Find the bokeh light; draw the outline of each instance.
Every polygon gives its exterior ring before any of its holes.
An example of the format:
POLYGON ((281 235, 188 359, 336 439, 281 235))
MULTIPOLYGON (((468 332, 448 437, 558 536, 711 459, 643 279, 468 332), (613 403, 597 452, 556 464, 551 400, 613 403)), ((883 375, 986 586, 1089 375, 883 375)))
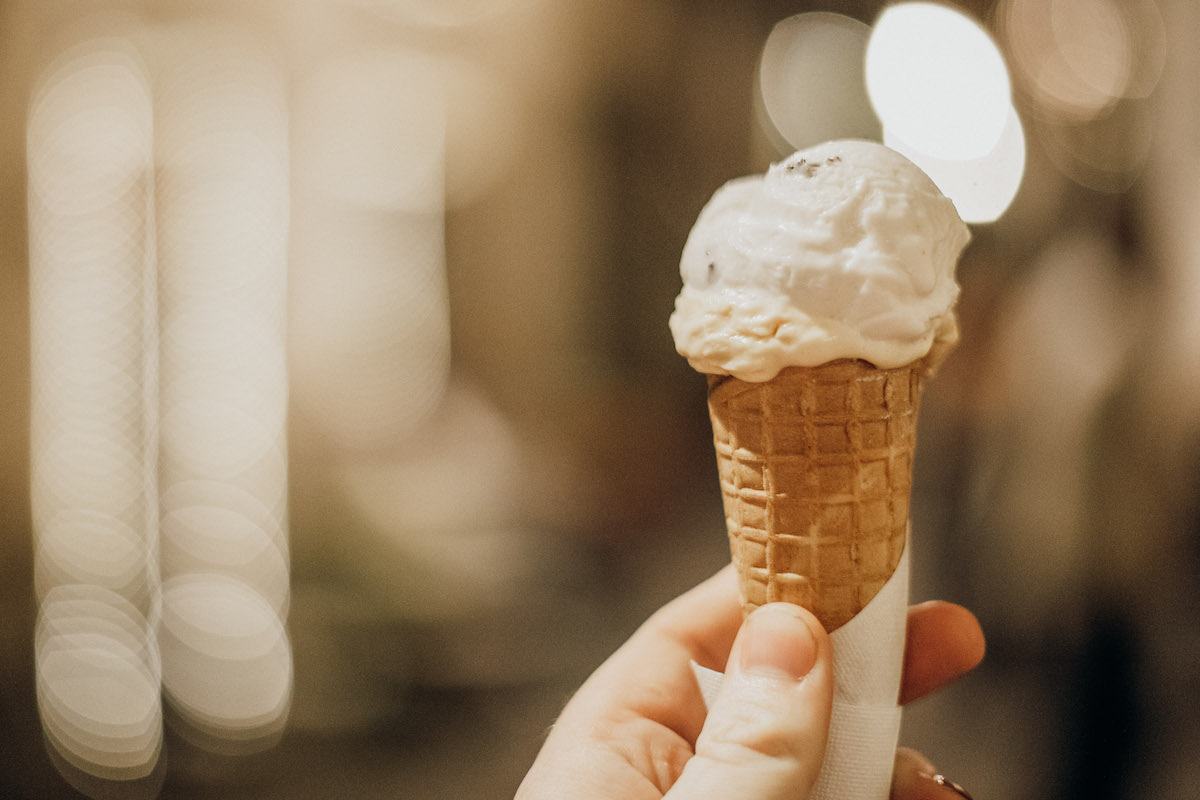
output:
POLYGON ((959 11, 936 3, 913 2, 888 6, 876 21, 866 53, 866 77, 868 93, 885 129, 925 154, 944 159, 967 159, 981 157, 994 149, 1002 134, 1009 115, 1011 88, 1005 63, 994 42, 978 24, 959 11))
POLYGON ((290 335, 296 406, 343 448, 373 450, 388 448, 417 429, 440 404, 450 371, 450 330, 444 246, 446 96, 442 64, 435 58, 398 49, 376 49, 333 57, 319 64, 301 85, 296 102, 296 187, 292 301, 294 322, 290 335))
POLYGON ((30 101, 27 136, 31 335, 31 499, 34 522, 35 588, 39 601, 35 649, 37 699, 45 740, 58 760, 76 773, 114 781, 140 780, 154 773, 162 743, 159 667, 153 629, 158 620, 153 396, 154 386, 151 231, 146 214, 152 198, 152 91, 144 62, 119 22, 97 19, 94 35, 73 42, 46 69, 30 101))
POLYGON ((277 742, 285 724, 291 696, 292 660, 288 636, 275 607, 244 581, 214 573, 189 572, 163 580, 163 615, 159 639, 163 668, 163 690, 178 718, 169 718, 181 734, 207 749, 236 756, 258 751, 277 742))
MULTIPOLYGON (((158 638, 159 621, 172 620, 167 676, 181 727, 205 729, 204 745, 225 751, 258 747, 277 736, 290 698, 290 647, 282 624, 288 608, 286 293, 290 176, 286 85, 278 62, 259 41, 212 26, 147 27, 123 17, 98 20, 99 31, 69 45, 48 65, 31 100, 27 136, 33 371, 31 437, 32 495, 35 520, 35 586, 40 602, 36 651, 38 700, 44 732, 63 776, 84 793, 109 791, 93 781, 118 781, 127 792, 154 794, 161 777, 163 675, 158 638), (219 640, 222 630, 254 618, 261 648, 272 653, 268 668, 236 649, 199 646, 185 624, 214 601, 223 612, 207 618, 207 632, 219 640), (223 703, 234 693, 236 708, 223 706, 195 689, 195 674, 220 675, 223 703), (216 586, 219 591, 161 593, 160 572, 174 586, 216 586)), ((227 634, 247 648, 250 635, 240 628, 227 634)))
POLYGON ((1010 52, 1011 63, 1021 88, 1037 105, 1040 113, 1051 119, 1079 122, 1101 117, 1120 99, 1146 97, 1154 88, 1164 67, 1166 48, 1162 17, 1152 0, 1003 0, 994 10, 997 27, 1010 52))
POLYGON ((440 61, 434 57, 387 48, 332 59, 314 71, 304 85, 301 106, 307 112, 299 120, 302 148, 319 148, 323 158, 302 161, 306 181, 329 200, 382 211, 439 212, 444 181, 445 94, 440 61))
POLYGON ((224 752, 254 751, 274 741, 286 716, 291 680, 290 648, 283 627, 289 599, 289 551, 286 533, 287 431, 286 327, 290 173, 287 85, 280 64, 267 43, 217 25, 183 25, 161 31, 155 60, 159 238, 160 480, 163 684, 177 727, 197 734, 198 744, 224 752))
POLYGON ((859 138, 884 142, 920 166, 955 203, 961 216, 968 222, 981 223, 996 221, 1014 200, 1024 174, 1026 138, 1023 124, 1012 102, 1010 84, 1004 58, 995 43, 977 22, 949 6, 925 2, 908 2, 887 6, 872 26, 838 13, 808 12, 789 17, 774 26, 760 55, 755 92, 757 129, 771 145, 771 160, 831 138, 859 138))
POLYGON ((36 528, 49 545, 40 564, 44 591, 59 582, 95 580, 116 591, 144 592, 152 518, 152 421, 145 418, 156 364, 145 353, 151 248, 145 212, 151 197, 152 120, 149 82, 141 62, 129 41, 114 37, 87 40, 74 46, 50 69, 31 103, 28 132, 31 301, 33 510, 36 528), (88 545, 103 541, 120 548, 121 541, 132 542, 131 561, 118 565, 89 555, 88 545), (56 545, 65 536, 80 536, 82 546, 76 559, 56 545))
POLYGON ((36 549, 35 586, 39 596, 44 596, 58 586, 76 584, 92 585, 106 588, 144 607, 149 607, 148 561, 147 538, 144 532, 109 514, 85 508, 63 508, 39 527, 36 549))
POLYGON ((1025 167, 1025 132, 1012 100, 1007 68, 998 47, 978 23, 951 7, 932 3, 916 2, 888 6, 876 21, 866 52, 867 92, 883 124, 883 143, 902 153, 924 170, 953 202, 964 221, 981 223, 997 220, 1015 199, 1025 167))
POLYGON ((368 10, 385 19, 422 28, 441 29, 450 29, 476 26, 500 19, 530 4, 536 0, 339 0, 344 4, 368 10))
POLYGON ((1058 121, 1035 119, 1044 152, 1060 173, 1079 185, 1099 192, 1117 194, 1130 190, 1141 173, 1151 153, 1154 131, 1149 109, 1135 101, 1117 102, 1100 118, 1084 122, 1058 121))
POLYGON ((962 220, 971 223, 992 222, 1003 215, 1015 198, 1023 178, 1026 158, 1026 139, 1019 115, 1012 108, 1000 138, 992 150, 979 158, 958 160, 937 158, 912 147, 890 131, 885 132, 884 143, 901 153, 920 166, 946 196, 951 197, 962 220))
POLYGON ((763 116, 762 125, 782 153, 802 149, 827 140, 846 138, 879 139, 881 134, 879 122, 867 96, 864 72, 864 60, 871 29, 867 24, 842 14, 827 12, 808 12, 787 18, 776 24, 767 38, 759 64, 755 96, 757 112, 763 116))
POLYGON ((87 774, 113 781, 128 781, 147 777, 154 771, 162 745, 162 718, 160 700, 161 669, 153 629, 139 610, 115 592, 83 584, 64 584, 49 590, 42 599, 36 630, 37 694, 47 741, 67 763, 87 774))
POLYGON ((1048 0, 1005 0, 994 9, 997 30, 1010 55, 1017 91, 1031 109, 1030 115, 1048 158, 1061 173, 1077 184, 1099 192, 1117 194, 1128 190, 1141 174, 1151 149, 1152 122, 1146 100, 1158 84, 1166 64, 1166 32, 1161 12, 1154 0, 1048 0))

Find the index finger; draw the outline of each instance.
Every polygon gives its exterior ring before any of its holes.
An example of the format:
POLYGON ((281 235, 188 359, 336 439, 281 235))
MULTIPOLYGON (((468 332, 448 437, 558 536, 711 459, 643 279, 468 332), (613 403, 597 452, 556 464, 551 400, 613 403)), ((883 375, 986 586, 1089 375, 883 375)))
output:
POLYGON ((559 722, 617 717, 629 713, 666 727, 693 744, 704 722, 706 710, 689 661, 723 671, 742 619, 733 567, 727 566, 710 578, 659 609, 586 681, 569 705, 559 722))
POLYGON ((633 637, 663 638, 687 651, 690 659, 707 668, 723 671, 735 638, 744 618, 737 590, 736 574, 732 565, 727 566, 702 583, 670 602, 649 618, 633 637))

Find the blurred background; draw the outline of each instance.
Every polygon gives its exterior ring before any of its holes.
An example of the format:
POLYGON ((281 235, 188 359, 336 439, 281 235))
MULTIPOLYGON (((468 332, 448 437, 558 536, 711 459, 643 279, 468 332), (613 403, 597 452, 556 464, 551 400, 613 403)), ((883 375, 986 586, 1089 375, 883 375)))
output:
POLYGON ((990 640, 986 663, 962 683, 908 710, 902 738, 979 797, 1192 799, 1200 772, 1200 404, 1200 7, 1190 0, 975 0, 953 4, 677 0, 268 0, 0 1, 0 590, 0 797, 511 797, 570 691, 653 610, 728 561, 702 381, 675 352, 666 324, 679 285, 678 254, 700 207, 720 184, 825 138, 880 138, 919 161, 954 199, 975 235, 960 265, 962 342, 926 392, 914 495, 914 600, 943 597, 975 609, 990 640))

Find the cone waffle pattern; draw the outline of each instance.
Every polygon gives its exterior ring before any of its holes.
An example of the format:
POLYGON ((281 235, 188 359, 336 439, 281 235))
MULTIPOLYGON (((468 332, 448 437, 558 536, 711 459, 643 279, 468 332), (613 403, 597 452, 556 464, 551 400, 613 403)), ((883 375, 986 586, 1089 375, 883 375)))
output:
POLYGON ((884 371, 864 361, 842 360, 811 368, 787 368, 771 381, 751 384, 729 376, 709 376, 709 405, 732 556, 738 572, 745 613, 767 602, 786 601, 801 604, 815 613, 829 632, 838 628, 865 607, 894 572, 902 554, 907 533, 915 436, 923 362, 884 371))

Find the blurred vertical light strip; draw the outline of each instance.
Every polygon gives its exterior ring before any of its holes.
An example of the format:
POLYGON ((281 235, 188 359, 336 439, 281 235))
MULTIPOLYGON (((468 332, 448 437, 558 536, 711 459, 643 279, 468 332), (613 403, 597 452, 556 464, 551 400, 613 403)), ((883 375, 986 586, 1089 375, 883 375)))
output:
POLYGON ((285 723, 293 685, 291 651, 284 625, 288 606, 286 309, 289 190, 288 114, 284 70, 261 40, 243 32, 207 24, 185 24, 163 29, 155 67, 155 86, 160 346, 160 499, 163 588, 160 632, 164 692, 181 733, 205 748, 233 755, 272 745, 285 723))
POLYGON ((153 264, 152 183, 153 123, 150 82, 126 20, 91 19, 90 36, 75 39, 42 74, 31 98, 27 127, 31 334, 31 496, 35 541, 35 584, 39 602, 35 649, 38 705, 49 750, 65 777, 83 791, 91 779, 154 783, 162 739, 159 662, 154 633, 157 620, 158 577, 156 551, 153 264))
POLYGON ((444 226, 446 101, 442 62, 435 57, 406 49, 365 49, 350 55, 335 55, 319 62, 298 86, 295 115, 296 180, 293 273, 293 370, 297 404, 339 449, 359 452, 385 450, 415 431, 441 405, 450 373, 450 326, 445 269, 444 226))
POLYGON ((1012 102, 1010 81, 1005 60, 993 40, 976 21, 950 6, 928 2, 907 2, 887 6, 875 22, 866 51, 866 82, 870 99, 882 123, 884 143, 904 154, 923 169, 954 202, 961 216, 968 222, 991 222, 1003 214, 1016 195, 1025 167, 1025 133, 1012 102))

